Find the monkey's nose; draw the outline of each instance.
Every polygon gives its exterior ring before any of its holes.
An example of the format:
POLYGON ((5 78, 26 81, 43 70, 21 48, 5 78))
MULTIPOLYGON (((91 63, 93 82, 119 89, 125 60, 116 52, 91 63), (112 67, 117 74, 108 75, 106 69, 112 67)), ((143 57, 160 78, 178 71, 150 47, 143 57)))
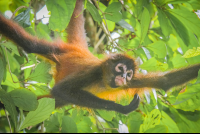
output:
POLYGON ((128 73, 124 73, 123 75, 123 79, 124 77, 126 80, 127 74, 128 73))

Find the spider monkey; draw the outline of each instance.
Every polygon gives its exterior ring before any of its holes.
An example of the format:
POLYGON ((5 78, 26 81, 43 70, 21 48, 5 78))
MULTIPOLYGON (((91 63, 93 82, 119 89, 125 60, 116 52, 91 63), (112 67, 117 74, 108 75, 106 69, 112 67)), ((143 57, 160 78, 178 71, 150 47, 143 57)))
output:
POLYGON ((67 42, 59 41, 50 42, 30 35, 24 29, 14 22, 0 15, 0 33, 2 34, 11 40, 17 45, 24 49, 28 53, 35 53, 43 56, 51 61, 56 62, 56 73, 54 74, 55 84, 51 92, 51 97, 55 98, 56 103, 56 107, 60 107, 70 103, 71 104, 97 109, 111 110, 126 114, 137 109, 140 100, 138 96, 142 91, 140 88, 153 88, 162 89, 166 91, 175 86, 183 84, 197 77, 200 68, 200 64, 195 65, 185 68, 168 72, 164 74, 154 73, 144 75, 137 73, 137 65, 134 59, 124 54, 112 54, 103 60, 96 58, 88 49, 86 40, 86 36, 84 28, 84 19, 83 14, 79 14, 83 11, 83 5, 82 0, 77 0, 73 14, 66 30, 68 34, 67 37, 67 42), (108 96, 117 93, 119 94, 125 91, 134 91, 131 94, 134 98, 129 105, 124 106, 116 103, 113 101, 105 99, 101 96, 108 96))

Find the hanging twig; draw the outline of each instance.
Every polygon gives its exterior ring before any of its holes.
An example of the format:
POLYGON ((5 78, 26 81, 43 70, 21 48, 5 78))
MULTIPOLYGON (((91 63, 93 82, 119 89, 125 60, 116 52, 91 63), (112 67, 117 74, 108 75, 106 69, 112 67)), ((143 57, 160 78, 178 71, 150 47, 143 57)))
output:
POLYGON ((9 123, 10 133, 12 133, 12 129, 11 124, 9 118, 5 109, 4 110, 4 111, 6 115, 8 122, 9 123))
POLYGON ((105 23, 105 25, 103 21, 100 26, 104 32, 107 36, 109 40, 113 45, 114 46, 121 50, 123 53, 124 51, 124 50, 118 46, 118 45, 112 38, 109 30, 108 29, 108 28, 105 15, 106 13, 103 12, 99 7, 96 1, 97 0, 93 0, 94 3, 98 10, 102 13, 105 23))

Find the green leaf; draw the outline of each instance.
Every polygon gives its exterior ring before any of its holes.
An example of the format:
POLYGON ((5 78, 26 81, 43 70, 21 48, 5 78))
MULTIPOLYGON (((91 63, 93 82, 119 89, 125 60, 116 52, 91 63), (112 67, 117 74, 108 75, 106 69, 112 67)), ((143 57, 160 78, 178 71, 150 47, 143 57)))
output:
POLYGON ((97 111, 101 116, 103 118, 108 121, 112 121, 112 119, 116 116, 114 111, 101 110, 97 110, 97 111))
POLYGON ((39 103, 39 104, 36 110, 34 111, 29 112, 26 117, 24 121, 20 126, 19 130, 20 130, 27 127, 35 125, 47 119, 52 113, 55 108, 55 100, 50 98, 43 98, 38 101, 39 103))
POLYGON ((156 71, 160 70, 164 71, 168 68, 168 64, 162 63, 158 61, 154 58, 154 57, 150 59, 146 62, 144 62, 141 66, 140 64, 140 68, 141 68, 148 71, 156 71))
POLYGON ((92 131, 91 127, 93 124, 90 119, 89 117, 83 117, 82 121, 80 121, 77 125, 78 133, 92 133, 92 131))
POLYGON ((33 84, 28 87, 32 92, 38 96, 48 94, 50 94, 50 90, 48 86, 46 84, 36 83, 38 84, 33 84))
POLYGON ((161 114, 159 110, 157 109, 155 109, 151 111, 151 113, 146 116, 142 125, 140 125, 140 132, 139 130, 140 133, 144 132, 149 129, 152 128, 153 128, 157 125, 160 124, 161 114))
POLYGON ((2 43, 3 47, 4 46, 13 52, 17 55, 20 56, 17 46, 13 44, 15 43, 9 41, 5 43, 2 43))
POLYGON ((166 49, 165 42, 161 41, 157 41, 157 42, 147 45, 147 48, 151 50, 157 55, 158 55, 158 58, 165 58, 165 57, 167 53, 166 49))
MULTIPOLYGON (((192 121, 187 119, 184 115, 180 114, 175 108, 171 107, 170 106, 170 111, 173 115, 173 117, 177 120, 175 121, 177 125, 178 126, 181 133, 197 133, 200 131, 200 127, 199 123, 200 125, 200 120, 196 121, 192 121)), ((193 116, 195 116, 194 114, 193 116)))
MULTIPOLYGON (((198 0, 191 0, 187 3, 190 3, 194 10, 196 10, 200 9, 200 1, 198 0)), ((1 4, 0 3, 0 5, 1 5, 1 4)))
POLYGON ((16 129, 17 123, 17 111, 14 103, 10 95, 4 91, 4 90, 0 88, 0 98, 5 107, 5 108, 8 112, 11 118, 11 120, 12 120, 15 127, 16 129))
POLYGON ((10 1, 8 0, 2 0, 4 1, 0 1, 0 10, 2 13, 6 11, 7 10, 9 10, 10 1))
POLYGON ((162 30, 162 32, 165 36, 165 37, 169 36, 169 35, 171 32, 171 27, 168 19, 166 15, 163 11, 158 8, 157 7, 158 11, 158 18, 160 25, 160 26, 162 30))
POLYGON ((10 72, 8 72, 8 71, 6 72, 6 80, 1 83, 2 85, 7 85, 7 86, 13 87, 13 88, 19 88, 20 87, 20 84, 18 78, 16 77, 16 75, 12 74, 12 78, 10 72), (16 82, 15 84, 14 82, 16 82), (12 79, 13 78, 13 79, 12 79), (13 81, 14 81, 14 82, 13 81))
POLYGON ((129 132, 132 133, 138 133, 139 131, 140 126, 143 122, 142 114, 138 112, 133 112, 129 114, 128 117, 128 124, 127 122, 129 132))
POLYGON ((46 129, 46 132, 49 133, 54 133, 59 132, 60 126, 60 124, 58 120, 58 114, 60 113, 56 113, 52 115, 51 115, 49 120, 48 121, 46 120, 44 124, 46 129))
POLYGON ((150 17, 149 12, 145 7, 142 13, 141 24, 141 31, 140 44, 142 44, 147 34, 150 23, 150 17))
POLYGON ((187 50, 183 56, 185 58, 189 58, 194 57, 200 55, 200 47, 195 48, 194 46, 193 49, 191 49, 187 50))
POLYGON ((188 46, 190 42, 189 37, 189 35, 188 31, 185 26, 184 26, 182 21, 181 21, 175 16, 169 12, 165 12, 167 15, 174 29, 181 39, 184 41, 185 45, 187 45, 188 46))
POLYGON ((183 55, 178 54, 171 59, 173 60, 171 60, 174 67, 174 68, 178 68, 182 67, 187 66, 187 64, 185 60, 182 56, 183 55))
POLYGON ((132 32, 134 32, 134 31, 133 27, 124 20, 123 19, 118 22, 117 23, 117 24, 126 29, 132 32))
POLYGON ((160 6, 161 6, 165 5, 169 3, 173 4, 177 4, 187 2, 191 0, 155 0, 156 4, 160 6))
POLYGON ((144 132, 147 133, 167 133, 168 132, 168 128, 164 125, 157 125, 153 128, 151 128, 144 132))
POLYGON ((62 128, 61 132, 64 133, 77 133, 77 128, 76 124, 72 118, 68 116, 64 116, 62 120, 62 128))
POLYGON ((37 37, 39 37, 41 39, 46 39, 51 41, 51 37, 49 36, 51 31, 48 27, 48 26, 43 24, 40 22, 37 26, 37 31, 36 29, 37 33, 36 31, 37 37))
POLYGON ((4 63, 1 57, 0 58, 0 71, 1 69, 0 74, 0 84, 2 81, 4 76, 4 72, 6 68, 5 67, 4 63))
POLYGON ((180 131, 177 125, 174 121, 175 120, 173 120, 168 116, 170 115, 168 115, 163 111, 161 111, 162 117, 160 125, 163 125, 167 126, 168 132, 169 133, 180 133, 180 131))
MULTIPOLYGON (((115 28, 115 22, 107 20, 106 20, 108 28, 109 31, 113 31, 115 28)), ((105 24, 104 18, 103 21, 105 24)))
POLYGON ((184 24, 185 28, 186 26, 188 30, 195 34, 199 37, 200 37, 200 20, 196 14, 187 10, 188 9, 184 8, 181 10, 176 9, 170 10, 169 9, 170 14, 171 14, 182 22, 182 24, 184 24))
POLYGON ((105 11, 105 15, 106 19, 116 22, 119 22, 122 18, 122 14, 118 11, 120 11, 122 7, 120 3, 118 2, 114 2, 112 3, 107 7, 105 11))
POLYGON ((30 18, 30 8, 28 8, 23 12, 22 12, 16 16, 13 20, 23 27, 24 28, 29 27, 31 25, 30 18))
POLYGON ((185 3, 191 0, 165 0, 167 1, 166 4, 170 3, 171 4, 176 4, 185 3))
POLYGON ((46 3, 48 11, 51 11, 51 15, 49 21, 49 25, 50 29, 54 30, 55 31, 63 31, 66 27, 70 21, 70 19, 73 13, 73 11, 75 7, 76 0, 47 0, 46 3))
POLYGON ((9 93, 13 100, 15 105, 20 108, 26 111, 32 111, 36 109, 38 105, 37 96, 35 94, 30 91, 26 89, 16 89, 14 90, 13 90, 10 92, 9 93))
POLYGON ((98 11, 94 5, 89 2, 87 2, 87 8, 95 21, 100 22, 102 21, 101 17, 98 11))
POLYGON ((198 75, 197 80, 195 84, 196 84, 200 83, 200 71, 198 71, 198 75))
POLYGON ((200 108, 200 92, 199 87, 200 89, 200 84, 198 83, 199 84, 189 85, 188 85, 185 92, 181 93, 179 93, 178 97, 177 95, 177 99, 176 101, 173 105, 175 108, 184 110, 185 111, 193 111, 200 108))
POLYGON ((51 81, 52 77, 53 76, 49 74, 49 71, 51 67, 50 63, 42 62, 40 63, 39 63, 33 72, 29 77, 28 80, 35 81, 43 83, 47 83, 51 81))

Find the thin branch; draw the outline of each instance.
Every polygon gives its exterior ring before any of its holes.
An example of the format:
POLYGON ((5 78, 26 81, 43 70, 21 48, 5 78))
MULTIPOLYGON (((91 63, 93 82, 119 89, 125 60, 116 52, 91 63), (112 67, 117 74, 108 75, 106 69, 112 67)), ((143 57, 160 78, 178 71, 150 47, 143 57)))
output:
POLYGON ((44 133, 44 120, 41 125, 41 133, 44 133))
POLYGON ((12 133, 12 129, 10 121, 7 113, 5 109, 4 110, 4 111, 6 115, 9 125, 10 131, 10 133, 12 133))
POLYGON ((14 12, 11 18, 11 21, 15 16, 16 12, 23 8, 29 8, 25 6, 21 6, 17 8, 14 12))
POLYGON ((100 26, 104 32, 107 36, 109 40, 113 45, 114 46, 121 50, 123 53, 124 51, 124 50, 118 46, 118 45, 112 38, 109 30, 108 29, 108 28, 106 20, 105 13, 100 9, 98 4, 97 4, 96 0, 93 0, 94 3, 98 10, 102 13, 105 23, 105 25, 103 21, 100 26))
POLYGON ((98 51, 97 50, 97 49, 106 36, 106 34, 103 34, 103 35, 100 39, 96 44, 94 47, 94 52, 98 51))

